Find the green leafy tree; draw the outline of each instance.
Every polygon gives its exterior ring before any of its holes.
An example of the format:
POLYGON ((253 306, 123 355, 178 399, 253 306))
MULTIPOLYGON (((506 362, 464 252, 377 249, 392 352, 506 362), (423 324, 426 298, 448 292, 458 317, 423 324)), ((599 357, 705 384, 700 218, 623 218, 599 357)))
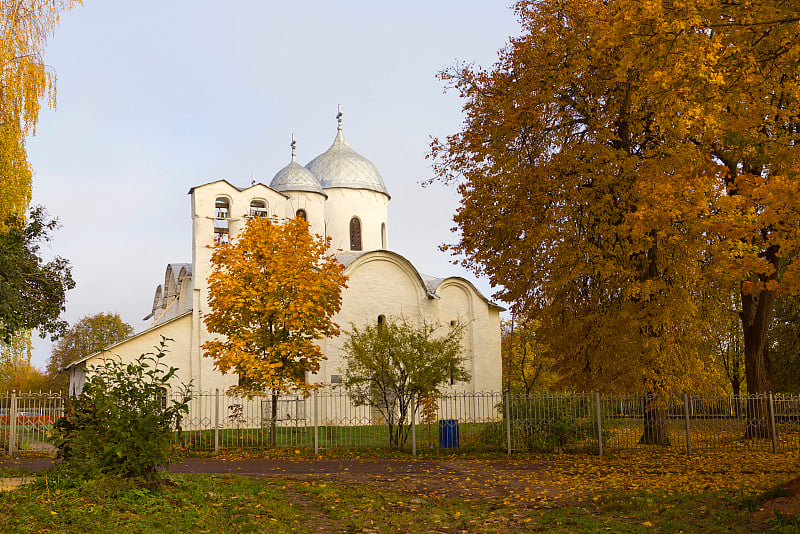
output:
POLYGON ((179 428, 182 417, 186 415, 191 397, 191 385, 182 385, 175 391, 171 391, 171 382, 178 369, 162 363, 167 351, 166 345, 167 339, 163 338, 155 353, 142 354, 129 364, 116 359, 106 359, 100 364, 88 369, 88 376, 81 393, 76 399, 67 401, 66 414, 55 423, 60 436, 59 451, 64 460, 61 468, 72 477, 89 478, 99 475, 110 475, 150 480, 157 479, 157 469, 168 464, 174 455, 171 445, 173 432, 179 428))
MULTIPOLYGON (((440 393, 442 386, 454 380, 469 380, 470 376, 464 365, 465 359, 461 344, 464 329, 463 325, 454 325, 440 335, 440 326, 421 320, 418 324, 401 317, 387 319, 380 324, 358 327, 354 325, 345 333, 344 356, 346 367, 343 371, 343 385, 356 405, 371 407, 379 412, 389 427, 390 446, 399 448, 404 445, 408 437, 410 420, 415 415, 410 412, 412 400, 431 397, 440 393)), ((418 402, 415 405, 415 411, 420 407, 418 402)))
POLYGON ((66 330, 67 323, 59 319, 60 314, 64 311, 66 292, 74 287, 69 261, 57 257, 46 264, 39 255, 40 243, 50 241, 50 234, 58 225, 56 220, 48 221, 43 207, 32 208, 27 222, 15 215, 11 215, 5 219, 5 226, 0 233, 0 340, 8 342, 15 333, 37 328, 43 337, 48 333, 56 335, 66 330))
POLYGON ((68 376, 60 371, 70 363, 124 339, 134 333, 133 327, 123 321, 117 313, 100 313, 83 317, 67 330, 65 334, 54 344, 47 366, 47 375, 53 388, 66 390, 69 380, 68 376))

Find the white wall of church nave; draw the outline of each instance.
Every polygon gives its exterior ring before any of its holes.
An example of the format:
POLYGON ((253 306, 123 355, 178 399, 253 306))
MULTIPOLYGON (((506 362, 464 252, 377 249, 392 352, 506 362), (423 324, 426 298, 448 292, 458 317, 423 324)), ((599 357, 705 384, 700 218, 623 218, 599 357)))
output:
POLYGON ((170 382, 170 387, 177 388, 184 383, 188 383, 192 378, 192 374, 190 358, 191 346, 191 330, 192 326, 191 313, 183 317, 164 324, 152 330, 133 336, 127 340, 111 347, 86 362, 86 368, 102 364, 102 359, 118 359, 123 363, 131 363, 140 355, 154 352, 159 345, 162 336, 173 340, 168 342, 166 356, 162 361, 166 365, 174 367, 179 370, 170 382))
POLYGON ((328 196, 325 207, 325 218, 327 235, 332 238, 332 249, 350 251, 350 222, 353 217, 358 217, 361 222, 362 244, 362 250, 376 250, 388 248, 388 243, 383 243, 382 230, 383 224, 388 237, 388 197, 384 194, 368 190, 340 188, 333 188, 324 190, 328 196))
MULTIPOLYGON (((334 320, 340 327, 343 333, 351 328, 351 324, 361 327, 370 324, 377 324, 378 316, 383 315, 387 318, 402 316, 411 320, 416 320, 421 317, 434 321, 438 319, 435 301, 427 297, 419 279, 411 268, 395 258, 367 256, 366 261, 362 259, 357 260, 346 273, 349 277, 348 286, 342 293, 342 307, 340 312, 334 316, 334 320)), ((342 348, 345 338, 343 334, 336 338, 323 340, 322 349, 328 359, 323 362, 317 380, 328 383, 332 374, 340 374, 344 366, 342 355, 342 348)))
POLYGON ((461 321, 466 327, 462 343, 470 358, 468 368, 472 377, 469 389, 476 391, 500 391, 502 381, 502 367, 500 355, 499 318, 499 310, 489 305, 469 283, 455 278, 444 280, 437 289, 437 294, 441 297, 439 302, 440 322, 448 326, 452 320, 461 321))
POLYGON ((463 326, 464 330, 461 342, 463 355, 466 359, 465 366, 471 377, 471 381, 476 380, 475 365, 475 343, 474 336, 475 320, 472 307, 472 301, 468 292, 467 288, 455 284, 451 284, 437 291, 440 297, 438 304, 439 314, 439 323, 446 328, 457 323, 463 326))

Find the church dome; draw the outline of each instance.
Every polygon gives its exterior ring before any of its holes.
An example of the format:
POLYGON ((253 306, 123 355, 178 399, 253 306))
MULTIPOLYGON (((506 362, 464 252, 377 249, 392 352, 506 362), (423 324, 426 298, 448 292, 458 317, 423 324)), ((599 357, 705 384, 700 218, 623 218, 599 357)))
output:
POLYGON ((301 191, 319 193, 325 195, 320 183, 311 172, 304 167, 297 163, 295 150, 296 144, 296 140, 294 134, 292 134, 291 152, 292 156, 291 162, 274 176, 270 184, 271 188, 281 192, 290 191, 301 191))
POLYGON ((281 192, 290 191, 302 191, 319 193, 324 195, 324 192, 319 182, 311 172, 293 160, 276 174, 270 183, 271 188, 281 192))
POLYGON ((385 185, 376 167, 369 160, 355 152, 345 140, 342 133, 340 125, 336 138, 329 149, 309 162, 306 167, 317 179, 324 189, 335 188, 365 189, 375 191, 389 196, 385 185))

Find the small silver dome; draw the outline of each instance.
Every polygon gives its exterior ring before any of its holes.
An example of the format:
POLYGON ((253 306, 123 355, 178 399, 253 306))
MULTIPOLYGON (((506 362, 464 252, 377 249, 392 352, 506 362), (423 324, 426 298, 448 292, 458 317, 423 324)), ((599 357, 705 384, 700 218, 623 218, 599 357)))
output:
POLYGON ((330 149, 310 161, 305 167, 316 177, 324 189, 337 188, 366 189, 389 195, 385 185, 376 167, 367 159, 355 152, 344 139, 340 128, 330 149))
POLYGON ((310 171, 296 162, 293 157, 293 160, 276 174, 270 183, 271 188, 281 192, 288 191, 302 191, 318 193, 325 195, 320 183, 310 171))

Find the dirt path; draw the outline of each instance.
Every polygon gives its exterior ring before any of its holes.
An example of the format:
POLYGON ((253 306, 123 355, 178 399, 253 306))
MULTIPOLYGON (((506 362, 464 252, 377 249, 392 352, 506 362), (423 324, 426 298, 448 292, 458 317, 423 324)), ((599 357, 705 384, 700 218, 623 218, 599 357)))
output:
MULTIPOLYGON (((200 457, 181 459, 170 465, 169 472, 176 473, 234 474, 258 477, 304 480, 338 480, 349 483, 373 485, 406 492, 467 497, 502 498, 509 495, 535 494, 546 500, 557 498, 567 488, 562 484, 555 483, 546 472, 556 462, 513 462, 505 460, 447 459, 389 459, 383 458, 361 459, 281 459, 269 458, 235 459, 200 457)), ((48 458, 15 458, 0 457, 0 467, 13 467, 39 471, 53 467, 58 461, 48 458)))

